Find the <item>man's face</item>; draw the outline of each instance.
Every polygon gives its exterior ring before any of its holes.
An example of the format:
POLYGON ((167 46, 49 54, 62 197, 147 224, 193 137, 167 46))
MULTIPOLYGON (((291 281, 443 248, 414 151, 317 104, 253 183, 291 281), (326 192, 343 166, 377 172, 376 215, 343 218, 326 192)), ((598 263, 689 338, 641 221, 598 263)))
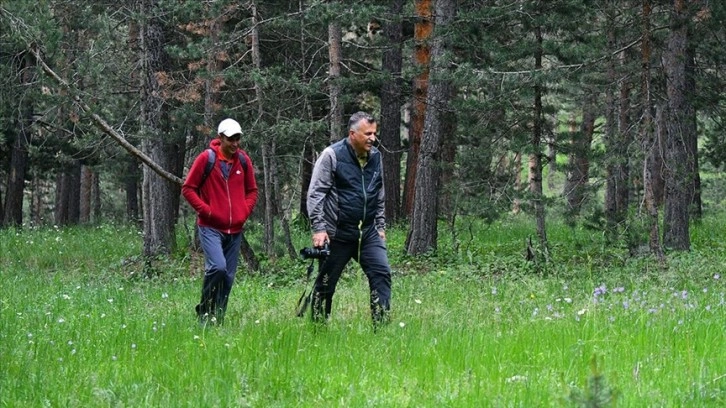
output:
POLYGON ((358 155, 364 155, 369 152, 376 139, 377 125, 376 123, 371 123, 364 119, 360 121, 349 130, 349 139, 351 144, 358 155))
POLYGON ((239 144, 241 136, 240 134, 233 135, 228 137, 221 133, 220 138, 221 144, 220 149, 224 154, 226 158, 232 158, 236 152, 239 147, 239 144))

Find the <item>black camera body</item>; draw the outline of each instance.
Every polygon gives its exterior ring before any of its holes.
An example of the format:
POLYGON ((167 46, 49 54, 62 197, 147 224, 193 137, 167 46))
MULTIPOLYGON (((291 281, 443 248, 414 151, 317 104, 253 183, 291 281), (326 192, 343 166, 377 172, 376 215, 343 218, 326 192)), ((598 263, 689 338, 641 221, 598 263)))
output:
POLYGON ((327 241, 322 248, 303 248, 300 250, 300 254, 303 259, 323 259, 330 255, 329 243, 328 245, 327 241))

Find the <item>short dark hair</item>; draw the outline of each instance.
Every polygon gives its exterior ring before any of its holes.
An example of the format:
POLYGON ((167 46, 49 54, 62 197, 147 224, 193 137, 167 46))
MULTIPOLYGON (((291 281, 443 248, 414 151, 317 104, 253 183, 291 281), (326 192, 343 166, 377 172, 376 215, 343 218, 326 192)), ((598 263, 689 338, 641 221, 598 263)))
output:
POLYGON ((376 123, 375 118, 370 114, 366 112, 360 111, 351 115, 348 124, 348 129, 350 130, 356 128, 358 123, 363 120, 364 120, 372 124, 376 123))

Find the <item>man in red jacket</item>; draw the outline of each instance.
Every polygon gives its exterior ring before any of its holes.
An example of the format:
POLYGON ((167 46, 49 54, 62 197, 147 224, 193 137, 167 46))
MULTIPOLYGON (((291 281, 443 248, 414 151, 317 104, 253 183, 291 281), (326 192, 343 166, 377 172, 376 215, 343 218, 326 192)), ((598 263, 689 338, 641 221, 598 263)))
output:
POLYGON ((194 160, 182 187, 182 194, 197 213, 197 223, 201 245, 205 255, 205 272, 200 303, 195 307, 200 323, 222 324, 228 300, 234 280, 238 262, 243 225, 254 209, 258 196, 258 190, 251 161, 245 152, 239 148, 242 131, 238 122, 232 119, 224 119, 218 126, 218 137, 210 142, 211 153, 205 150, 194 160), (213 157, 213 166, 209 172, 205 172, 205 168, 211 161, 213 157))

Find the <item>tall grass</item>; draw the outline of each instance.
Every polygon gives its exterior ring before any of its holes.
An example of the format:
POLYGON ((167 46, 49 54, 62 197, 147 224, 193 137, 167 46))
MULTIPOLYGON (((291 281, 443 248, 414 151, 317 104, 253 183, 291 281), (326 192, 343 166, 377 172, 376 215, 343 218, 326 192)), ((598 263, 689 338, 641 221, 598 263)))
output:
POLYGON ((324 406, 379 407, 537 407, 544 406, 713 407, 726 405, 725 302, 723 221, 715 217, 693 228, 693 252, 669 255, 665 268, 649 258, 629 258, 625 253, 608 249, 597 234, 552 223, 553 261, 543 273, 523 260, 522 251, 531 223, 513 218, 487 226, 471 225, 469 236, 440 237, 442 250, 438 257, 408 258, 401 251, 406 231, 389 231, 390 254, 395 274, 392 321, 380 330, 372 330, 367 305, 367 284, 356 264, 349 268, 339 286, 330 323, 323 327, 293 316, 293 308, 303 287, 304 263, 296 261, 267 261, 265 273, 253 276, 240 270, 224 327, 202 327, 194 319, 193 307, 199 296, 201 276, 188 274, 188 259, 180 255, 170 264, 169 272, 153 279, 140 279, 135 271, 141 238, 136 230, 123 226, 15 231, 0 231, 2 257, 0 263, 0 406, 44 406, 85 407, 108 406, 301 407, 324 406))

